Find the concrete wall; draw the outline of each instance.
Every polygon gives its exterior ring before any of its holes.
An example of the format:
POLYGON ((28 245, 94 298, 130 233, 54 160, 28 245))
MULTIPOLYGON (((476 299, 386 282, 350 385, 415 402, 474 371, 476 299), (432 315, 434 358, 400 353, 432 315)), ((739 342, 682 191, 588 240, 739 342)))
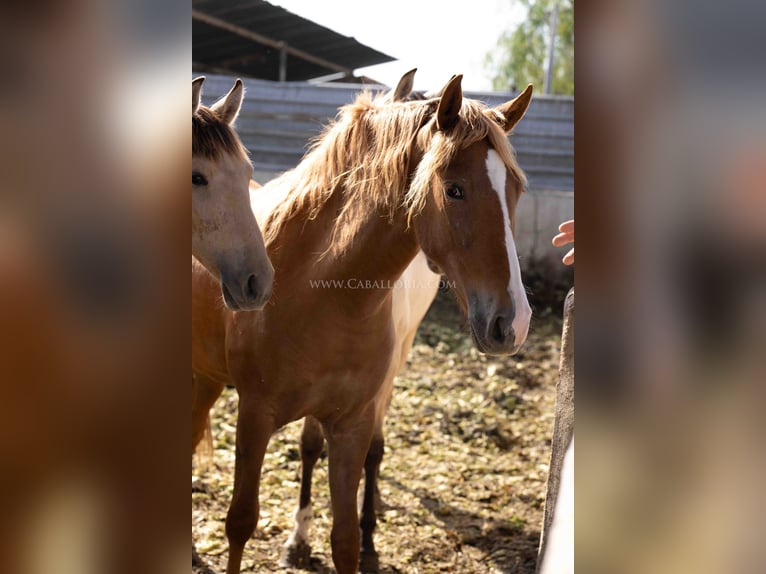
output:
POLYGON ((574 218, 574 194, 570 192, 539 190, 531 190, 523 195, 517 208, 516 215, 516 235, 517 248, 523 268, 526 261, 563 256, 570 247, 562 248, 553 247, 551 243, 552 237, 556 235, 558 226, 561 222, 574 218))

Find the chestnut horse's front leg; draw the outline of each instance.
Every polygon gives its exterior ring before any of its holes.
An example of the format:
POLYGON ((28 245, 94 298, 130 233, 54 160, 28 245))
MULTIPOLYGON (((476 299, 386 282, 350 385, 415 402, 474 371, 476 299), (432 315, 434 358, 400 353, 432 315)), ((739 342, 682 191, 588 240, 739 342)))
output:
POLYGON ((311 494, 313 470, 321 454, 324 444, 324 437, 321 425, 313 416, 307 416, 304 420, 304 424, 300 440, 301 476, 299 505, 295 515, 295 525, 280 560, 280 565, 284 567, 307 568, 310 563, 311 551, 309 533, 312 519, 311 494))
POLYGON ((373 536, 377 521, 376 511, 377 501, 379 497, 378 481, 379 471, 383 456, 385 443, 382 428, 378 426, 375 430, 364 464, 365 474, 362 508, 360 520, 361 534, 361 563, 359 568, 361 572, 378 572, 378 555, 375 549, 373 536))
POLYGON ((364 463, 371 441, 374 425, 374 412, 372 402, 364 411, 355 417, 323 425, 328 444, 329 476, 333 516, 331 539, 333 561, 338 574, 354 574, 358 568, 360 549, 360 537, 357 507, 357 493, 364 463))
POLYGON ((233 498, 226 519, 226 533, 229 543, 229 553, 226 574, 239 574, 244 547, 254 531, 257 524, 259 513, 259 503, 258 499, 261 468, 270 437, 274 430, 274 420, 263 410, 263 401, 251 391, 241 389, 239 395, 238 418, 236 436, 236 454, 233 498))

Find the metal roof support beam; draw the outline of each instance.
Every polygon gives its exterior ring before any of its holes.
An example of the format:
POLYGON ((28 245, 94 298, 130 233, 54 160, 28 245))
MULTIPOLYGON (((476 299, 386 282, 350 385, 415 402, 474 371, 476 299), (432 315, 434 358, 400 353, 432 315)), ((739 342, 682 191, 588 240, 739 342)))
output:
POLYGON ((287 58, 288 54, 284 43, 280 49, 279 66, 279 82, 285 82, 287 78, 287 58))
MULTIPOLYGON (((238 26, 195 9, 192 9, 192 18, 196 20, 217 28, 227 31, 233 34, 257 43, 264 44, 281 51, 284 51, 285 59, 288 54, 323 67, 350 75, 353 75, 353 70, 323 59, 293 47, 283 42, 280 42, 238 26)), ((280 80, 282 76, 282 56, 280 53, 280 80)))
POLYGON ((224 67, 215 66, 211 66, 197 61, 192 61, 192 67, 193 71, 212 73, 226 75, 231 75, 233 71, 224 67))

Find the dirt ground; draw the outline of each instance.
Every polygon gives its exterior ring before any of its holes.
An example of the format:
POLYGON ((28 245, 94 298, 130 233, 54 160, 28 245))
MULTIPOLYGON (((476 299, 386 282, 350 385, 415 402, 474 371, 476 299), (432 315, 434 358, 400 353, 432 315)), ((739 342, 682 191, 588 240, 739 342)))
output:
MULTIPOLYGON (((375 536, 382 574, 491 573, 534 574, 549 458, 559 354, 561 324, 558 303, 563 302, 565 290, 559 289, 545 300, 532 298, 535 313, 528 340, 519 355, 501 358, 484 357, 473 348, 466 325, 450 293, 440 293, 421 326, 405 370, 399 377, 386 425, 386 452, 381 469, 380 487, 383 503, 375 536)), ((293 423, 274 434, 264 463, 259 526, 244 556, 242 572, 306 572, 278 567, 277 560, 292 527, 292 517, 297 504, 300 468, 298 441, 302 422, 293 423)), ((197 550, 213 572, 225 572, 226 548, 224 521, 232 490, 236 391, 227 389, 213 411, 214 454, 207 468, 194 464, 192 482, 192 531, 197 550)), ((325 457, 316 466, 313 495, 312 565, 309 572, 333 573, 329 539, 331 519, 325 457)))

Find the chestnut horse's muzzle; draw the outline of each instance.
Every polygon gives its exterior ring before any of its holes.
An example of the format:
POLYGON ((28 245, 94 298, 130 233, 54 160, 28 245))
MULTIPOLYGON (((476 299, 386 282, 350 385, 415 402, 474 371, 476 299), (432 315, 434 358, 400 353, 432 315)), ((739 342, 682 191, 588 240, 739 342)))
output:
POLYGON ((514 311, 513 307, 497 309, 486 312, 477 305, 470 305, 468 314, 472 338, 478 350, 483 353, 491 355, 511 355, 517 353, 524 341, 518 341, 513 327, 514 311))

